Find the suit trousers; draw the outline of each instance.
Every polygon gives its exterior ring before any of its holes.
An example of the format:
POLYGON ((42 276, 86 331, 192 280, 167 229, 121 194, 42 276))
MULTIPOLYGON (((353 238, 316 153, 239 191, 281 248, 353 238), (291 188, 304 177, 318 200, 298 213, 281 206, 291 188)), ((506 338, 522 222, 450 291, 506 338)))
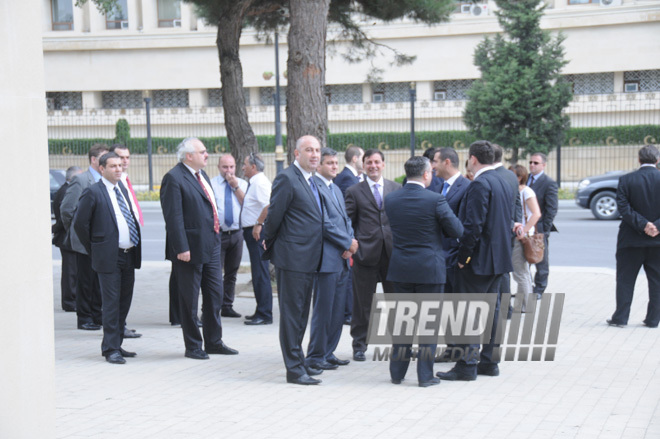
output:
POLYGON ((352 346, 354 352, 367 350, 367 335, 370 316, 371 306, 378 282, 382 282, 384 293, 390 294, 394 292, 393 286, 391 282, 386 281, 389 263, 389 258, 383 245, 381 256, 378 265, 372 266, 368 266, 362 265, 355 261, 353 267, 353 312, 351 324, 351 335, 353 339, 352 346))
POLYGON ((220 239, 218 235, 211 259, 207 264, 193 264, 177 260, 173 261, 173 267, 176 276, 182 332, 186 349, 202 349, 202 341, 207 348, 214 348, 219 346, 222 339, 222 329, 220 317, 223 289, 222 285, 221 252, 220 239), (203 340, 197 325, 197 299, 201 287, 202 295, 202 312, 203 340))
POLYGON ((269 321, 273 321, 272 310, 272 303, 273 299, 272 288, 270 278, 269 261, 261 259, 264 252, 263 245, 263 239, 256 241, 252 235, 253 227, 248 227, 243 229, 243 234, 245 243, 248 249, 250 259, 252 280, 257 307, 254 314, 255 318, 260 318, 269 321))
POLYGON ((644 323, 650 326, 657 326, 660 321, 660 247, 628 247, 617 249, 616 256, 616 310, 611 318, 614 322, 620 324, 627 324, 629 317, 635 285, 639 271, 643 266, 648 281, 649 301, 644 323))
POLYGON ((77 253, 67 249, 60 248, 62 264, 61 279, 61 306, 64 311, 75 311, 76 309, 77 272, 77 253))
POLYGON ((92 268, 91 259, 87 254, 76 253, 77 275, 76 304, 77 320, 78 326, 87 323, 91 323, 102 324, 102 301, 98 277, 96 273, 92 268))
POLYGON ((545 233, 544 236, 545 249, 544 250, 544 256, 542 261, 536 264, 536 272, 534 280, 534 285, 533 292, 536 294, 543 294, 543 293, 547 287, 548 282, 549 270, 549 233, 545 233))
MULTIPOLYGON (((392 356, 390 359, 390 375, 393 380, 402 380, 405 376, 410 363, 412 348, 412 343, 404 344, 393 344, 392 349, 392 356)), ((435 353, 437 344, 419 344, 417 359, 417 376, 420 383, 431 381, 433 378, 433 369, 435 353)), ((442 294, 444 290, 444 284, 422 284, 394 282, 393 285, 395 293, 400 294, 442 294)))
POLYGON ((103 304, 103 331, 102 354, 106 356, 119 351, 123 340, 124 327, 133 297, 135 275, 134 254, 135 249, 128 253, 120 249, 116 269, 111 273, 98 273, 99 281, 103 304))
POLYGON ((333 273, 319 273, 317 285, 314 291, 310 336, 306 360, 306 365, 312 366, 316 363, 322 362, 332 358, 339 341, 343 327, 345 305, 346 277, 348 270, 345 266, 341 272, 333 273))
POLYGON ((306 374, 304 353, 302 347, 302 343, 308 320, 312 295, 318 280, 318 273, 307 273, 297 272, 281 269, 277 269, 277 278, 278 297, 280 310, 280 344, 285 365, 288 379, 294 379, 306 374))
POLYGON ((235 288, 238 270, 242 259, 244 238, 241 230, 221 233, 221 256, 222 266, 224 270, 223 284, 224 290, 223 299, 222 308, 232 308, 235 296, 235 288))
MULTIPOLYGON (((177 287, 176 271, 174 267, 174 262, 172 262, 172 266, 171 271, 169 282, 169 320, 172 325, 179 325, 181 322, 179 308, 179 300, 178 296, 177 287)), ((197 305, 195 305, 194 309, 197 309, 197 305)))
POLYGON ((353 298, 352 271, 352 267, 349 267, 345 272, 344 278, 345 290, 345 296, 344 300, 345 304, 344 315, 344 319, 348 319, 352 317, 353 303, 353 298))

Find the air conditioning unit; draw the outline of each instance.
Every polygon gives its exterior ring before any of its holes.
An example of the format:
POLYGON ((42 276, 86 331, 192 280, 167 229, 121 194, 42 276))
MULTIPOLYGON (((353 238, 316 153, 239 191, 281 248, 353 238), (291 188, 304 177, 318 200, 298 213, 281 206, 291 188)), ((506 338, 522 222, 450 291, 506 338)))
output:
POLYGON ((600 6, 602 7, 621 6, 622 4, 622 0, 600 0, 600 6))
POLYGON ((376 103, 382 103, 384 99, 384 94, 381 92, 374 92, 373 95, 373 102, 376 103))
POLYGON ((628 83, 624 83, 624 92, 627 93, 634 93, 639 92, 639 84, 635 82, 626 82, 628 83))
POLYGON ((173 20, 173 27, 181 27, 181 21, 180 19, 177 19, 173 20))
POLYGON ((129 22, 126 20, 122 20, 121 22, 120 20, 120 25, 121 29, 128 29, 129 27, 129 22))
POLYGON ((475 4, 470 6, 470 14, 477 17, 481 16, 485 16, 489 14, 489 9, 487 4, 475 4))
POLYGON ((438 101, 445 100, 446 98, 446 91, 435 91, 434 94, 434 100, 438 101))

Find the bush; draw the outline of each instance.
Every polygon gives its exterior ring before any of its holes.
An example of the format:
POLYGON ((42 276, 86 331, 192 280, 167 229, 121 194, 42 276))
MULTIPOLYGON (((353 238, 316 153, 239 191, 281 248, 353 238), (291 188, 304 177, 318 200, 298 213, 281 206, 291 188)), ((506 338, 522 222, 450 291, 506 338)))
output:
POLYGON ((130 139, 130 126, 127 120, 123 118, 117 119, 115 130, 115 138, 112 143, 127 145, 130 139))

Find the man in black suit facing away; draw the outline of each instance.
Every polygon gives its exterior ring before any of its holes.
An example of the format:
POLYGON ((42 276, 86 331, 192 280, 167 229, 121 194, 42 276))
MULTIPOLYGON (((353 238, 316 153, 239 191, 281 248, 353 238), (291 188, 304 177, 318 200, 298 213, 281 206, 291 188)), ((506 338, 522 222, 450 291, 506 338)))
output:
POLYGON ((222 283, 220 224, 211 183, 203 168, 207 165, 208 154, 204 145, 199 139, 191 137, 183 140, 177 148, 177 157, 180 162, 164 176, 161 184, 160 199, 166 226, 166 258, 172 262, 176 280, 180 311, 181 324, 185 346, 185 356, 194 359, 209 359, 208 354, 235 355, 237 351, 226 346, 222 340, 222 329, 220 317, 223 290, 222 283), (202 310, 203 340, 195 320, 197 312, 195 299, 202 287, 202 310), (206 347, 202 350, 202 342, 206 347))
POLYGON ((648 281, 649 299, 647 311, 643 324, 650 328, 657 328, 660 320, 660 172, 657 168, 660 153, 654 145, 646 145, 639 150, 638 156, 641 167, 636 171, 620 177, 617 193, 617 206, 622 218, 618 232, 616 259, 617 263, 616 310, 607 322, 610 326, 623 327, 628 321, 635 283, 640 269, 643 265, 648 281))
POLYGON ((437 376, 444 380, 458 380, 471 381, 476 379, 477 374, 493 376, 499 375, 498 361, 493 358, 494 340, 499 311, 499 295, 502 276, 512 270, 512 250, 511 246, 512 228, 512 199, 514 195, 506 182, 498 175, 493 166, 494 152, 490 142, 481 140, 473 143, 469 150, 468 169, 474 173, 474 180, 468 187, 459 217, 465 230, 460 242, 457 259, 458 265, 456 293, 498 294, 490 343, 484 344, 479 364, 477 366, 478 345, 462 345, 465 350, 464 357, 458 361, 454 368, 448 372, 438 372, 437 376))
POLYGON ((305 356, 301 345, 307 323, 312 294, 318 280, 318 275, 321 263, 324 242, 332 243, 342 250, 352 250, 352 239, 344 233, 340 233, 329 221, 323 208, 318 188, 311 176, 318 166, 321 148, 318 139, 312 136, 303 136, 296 141, 295 162, 279 174, 273 182, 269 208, 263 231, 265 246, 264 258, 270 258, 277 269, 277 284, 280 309, 280 343, 287 372, 287 382, 302 385, 312 385, 322 382, 310 376, 320 374, 321 370, 315 368, 305 367, 305 356))
MULTIPOLYGON (((433 178, 433 174, 430 161, 425 157, 412 157, 404 164, 407 182, 401 190, 395 191, 386 197, 386 210, 392 231, 393 241, 393 249, 388 271, 387 280, 393 283, 395 292, 399 294, 443 294, 446 280, 446 271, 442 243, 444 237, 457 238, 463 234, 463 227, 447 203, 445 197, 436 192, 423 190, 429 186, 433 178)), ((436 344, 420 344, 417 365, 418 384, 421 388, 439 384, 440 380, 433 376, 433 367, 436 344)), ((404 378, 409 365, 411 354, 411 344, 393 344, 390 365, 391 382, 399 385, 404 378)))
POLYGON ((111 364, 123 364, 127 361, 123 358, 137 356, 134 352, 125 351, 121 346, 124 336, 125 321, 131 305, 135 276, 135 269, 141 267, 141 242, 139 222, 132 210, 128 191, 121 182, 122 169, 121 158, 116 154, 111 152, 102 156, 99 161, 99 167, 102 177, 99 182, 91 186, 82 194, 73 224, 78 237, 90 256, 93 270, 98 274, 103 306, 102 311, 103 331, 102 354, 111 364))
POLYGON ((384 199, 389 193, 401 188, 400 184, 383 178, 382 174, 385 167, 385 158, 381 151, 372 149, 365 152, 363 160, 367 178, 362 182, 349 188, 346 192, 346 208, 359 244, 358 250, 353 257, 353 315, 351 325, 351 335, 353 339, 353 357, 355 361, 365 361, 366 343, 372 300, 376 290, 377 283, 382 282, 385 294, 394 292, 391 282, 386 280, 392 249, 392 236, 388 218, 384 209, 384 199))
POLYGON ((355 145, 351 145, 346 149, 344 157, 345 159, 346 165, 342 171, 337 175, 333 181, 339 188, 341 191, 343 196, 345 196, 346 191, 349 187, 358 183, 363 180, 363 164, 362 160, 364 155, 363 149, 355 145))
POLYGON ((536 225, 536 233, 543 233, 545 243, 544 256, 542 261, 536 264, 536 274, 534 280, 534 292, 539 299, 547 287, 549 271, 549 242, 550 232, 557 231, 553 223, 555 217, 558 209, 558 184, 545 173, 547 158, 545 154, 541 153, 534 153, 530 158, 529 162, 530 174, 527 185, 534 191, 541 210, 541 217, 536 225))

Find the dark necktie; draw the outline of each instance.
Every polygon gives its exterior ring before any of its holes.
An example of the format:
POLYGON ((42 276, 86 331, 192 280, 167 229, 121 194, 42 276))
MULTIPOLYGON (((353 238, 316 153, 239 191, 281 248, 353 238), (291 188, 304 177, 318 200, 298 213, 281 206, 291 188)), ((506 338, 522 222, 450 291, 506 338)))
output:
POLYGON ((114 188, 118 205, 125 219, 128 226, 129 230, 130 239, 134 246, 138 245, 139 241, 139 236, 136 224, 133 217, 130 212, 118 187, 116 185, 114 188))
POLYGON ((450 186, 448 182, 444 182, 442 190, 442 195, 445 196, 446 196, 447 193, 450 186))
POLYGON ((532 187, 531 186, 533 185, 535 178, 535 176, 534 175, 530 175, 528 186, 532 187))
POLYGON ((228 182, 225 181, 226 185, 225 189, 224 212, 224 222, 229 229, 233 223, 233 203, 232 194, 233 192, 231 187, 228 182))
POLYGON ((200 171, 195 173, 195 174, 199 183, 203 190, 207 198, 211 205, 213 213, 214 221, 214 231, 216 234, 219 233, 220 225, 217 211, 214 206, 214 204, 206 188, 201 179, 200 171))
POLYGON ((375 200, 379 209, 382 209, 383 203, 382 198, 378 189, 379 189, 380 185, 378 184, 374 184, 373 187, 373 191, 375 200))
POLYGON ((322 212, 320 197, 318 191, 318 189, 312 179, 314 177, 310 177, 308 181, 317 203, 320 212, 321 210, 322 212))

